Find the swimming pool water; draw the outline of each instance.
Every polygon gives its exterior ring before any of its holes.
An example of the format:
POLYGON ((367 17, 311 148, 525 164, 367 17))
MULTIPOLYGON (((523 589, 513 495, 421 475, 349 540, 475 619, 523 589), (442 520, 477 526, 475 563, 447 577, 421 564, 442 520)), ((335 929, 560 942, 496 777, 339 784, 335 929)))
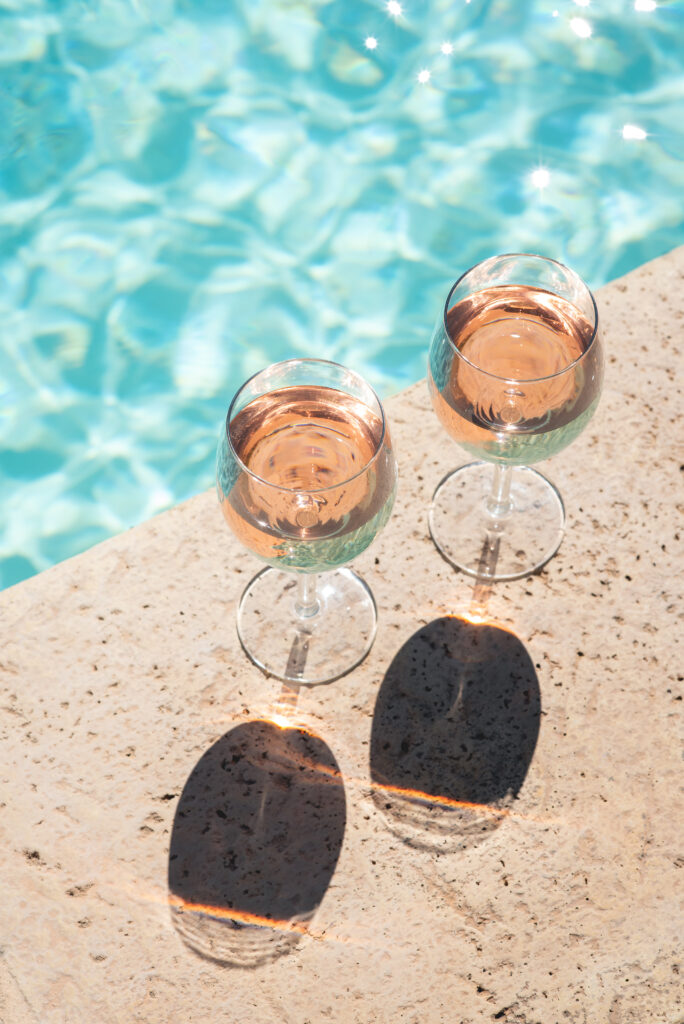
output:
POLYGON ((428 337, 449 285, 467 266, 498 251, 529 250, 560 258, 597 286, 684 241, 684 74, 684 0, 654 4, 651 0, 401 0, 401 4, 345 0, 77 0, 0 0, 0 487, 4 522, 0 542, 0 584, 7 586, 211 485, 217 432, 231 394, 245 377, 270 362, 295 355, 320 355, 354 366, 385 396, 423 376, 428 337))

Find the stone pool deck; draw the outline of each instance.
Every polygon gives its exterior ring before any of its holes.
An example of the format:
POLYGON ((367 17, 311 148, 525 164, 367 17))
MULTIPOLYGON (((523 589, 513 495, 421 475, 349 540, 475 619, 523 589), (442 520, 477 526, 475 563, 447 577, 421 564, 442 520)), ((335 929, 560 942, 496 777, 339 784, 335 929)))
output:
POLYGON ((561 550, 540 575, 484 590, 443 562, 427 536, 426 509, 436 482, 463 458, 430 412, 425 385, 416 385, 386 404, 402 471, 396 511, 387 529, 356 564, 374 591, 380 614, 378 637, 365 664, 334 684, 288 695, 251 665, 240 649, 234 626, 235 602, 256 564, 230 537, 211 491, 0 595, 1 780, 0 787, 0 1021, 4 1024, 187 1024, 191 1022, 365 1022, 549 1024, 676 1024, 684 1018, 682 735, 682 530, 684 247, 603 288, 598 295, 608 359, 601 408, 583 436, 542 469, 560 487, 569 520, 561 550), (286 707, 299 733, 254 723, 286 707), (487 622, 467 621, 476 604, 487 622), (244 912, 226 914, 226 901, 244 912))

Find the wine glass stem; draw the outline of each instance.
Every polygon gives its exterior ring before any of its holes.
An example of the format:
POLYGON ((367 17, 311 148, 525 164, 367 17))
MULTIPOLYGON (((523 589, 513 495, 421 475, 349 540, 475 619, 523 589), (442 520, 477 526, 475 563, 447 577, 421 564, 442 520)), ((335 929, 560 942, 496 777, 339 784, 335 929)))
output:
POLYGON ((506 464, 495 463, 491 491, 485 502, 487 512, 494 521, 494 528, 499 530, 503 528, 502 520, 512 511, 513 505, 510 495, 512 467, 506 464))
POLYGON ((320 605, 317 595, 317 575, 310 573, 298 573, 298 586, 295 607, 297 615, 301 618, 309 618, 315 615, 319 611, 320 605))

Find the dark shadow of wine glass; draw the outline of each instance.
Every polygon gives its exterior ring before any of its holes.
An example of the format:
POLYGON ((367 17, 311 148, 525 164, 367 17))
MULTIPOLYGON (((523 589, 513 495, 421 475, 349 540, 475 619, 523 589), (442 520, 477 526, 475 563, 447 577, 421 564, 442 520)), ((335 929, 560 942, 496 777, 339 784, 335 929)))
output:
POLYGON ((515 635, 500 626, 453 617, 437 618, 411 636, 395 656, 386 674, 377 697, 371 735, 370 768, 374 800, 398 835, 412 846, 443 850, 465 849, 481 842, 507 817, 525 779, 537 742, 541 710, 539 685, 534 667, 524 646, 515 635))
POLYGON ((299 727, 283 728, 268 719, 243 723, 220 738, 202 757, 187 780, 175 814, 169 853, 168 886, 173 923, 187 945, 201 956, 226 965, 255 967, 292 950, 305 934, 334 874, 347 819, 343 781, 334 756, 321 738, 299 727))

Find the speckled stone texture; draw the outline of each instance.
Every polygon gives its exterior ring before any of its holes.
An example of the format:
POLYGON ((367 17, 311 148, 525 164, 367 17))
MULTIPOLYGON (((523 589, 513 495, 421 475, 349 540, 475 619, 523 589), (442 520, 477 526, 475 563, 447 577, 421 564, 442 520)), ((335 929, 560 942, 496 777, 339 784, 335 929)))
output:
POLYGON ((381 615, 377 640, 364 665, 334 684, 289 695, 249 663, 239 648, 234 622, 236 600, 256 565, 226 530, 212 491, 2 594, 0 664, 2 746, 0 802, 0 1020, 5 1024, 184 1024, 211 1021, 307 1024, 326 1022, 502 1022, 508 1024, 675 1024, 684 1019, 682 945, 682 566, 678 545, 682 508, 684 249, 680 249, 603 288, 598 297, 608 355, 605 389, 598 414, 574 445, 543 467, 567 503, 568 529, 559 553, 539 576, 480 590, 441 560, 426 531, 426 505, 439 478, 465 458, 440 429, 421 383, 387 403, 402 474, 396 512, 381 538, 355 563, 373 589, 381 615), (282 730, 260 720, 288 704, 298 730, 282 730), (476 602, 487 616, 481 625, 463 618, 476 602))

